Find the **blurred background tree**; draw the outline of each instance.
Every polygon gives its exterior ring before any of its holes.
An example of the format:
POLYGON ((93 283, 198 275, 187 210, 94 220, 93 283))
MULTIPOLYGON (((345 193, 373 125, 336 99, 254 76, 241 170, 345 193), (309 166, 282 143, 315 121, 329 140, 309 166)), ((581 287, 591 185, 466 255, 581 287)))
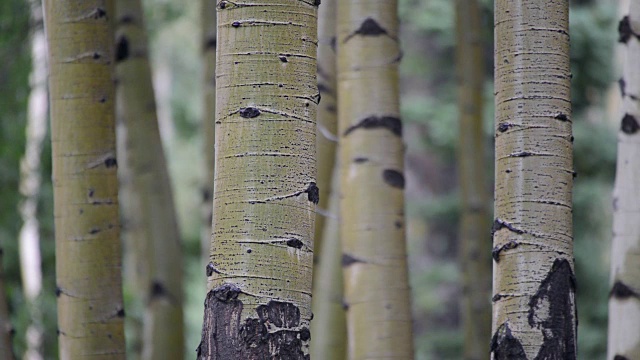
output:
MULTIPOLYGON (((404 56, 401 64, 402 114, 405 124, 407 196, 407 219, 413 301, 416 359, 461 359, 462 337, 458 307, 451 305, 461 292, 459 283, 457 227, 459 213, 455 158, 458 130, 454 70, 454 3, 449 0, 399 0, 404 56)), ((572 1, 570 24, 574 122, 574 160, 578 175, 574 189, 574 226, 579 324, 579 358, 588 360, 605 358, 606 346, 609 247, 611 230, 611 192, 615 168, 617 117, 610 116, 608 99, 620 96, 617 87, 609 92, 619 75, 614 65, 617 20, 615 2, 600 0, 572 1)), ((200 84, 202 80, 200 10, 199 1, 144 0, 160 126, 175 191, 176 203, 185 253, 185 311, 186 357, 193 358, 200 336, 205 290, 200 255, 201 167, 204 158, 201 125, 203 102, 200 84)), ((31 68, 29 33, 30 10, 26 0, 2 0, 0 6, 0 129, 0 244, 5 250, 6 285, 15 329, 14 348, 19 358, 24 354, 26 328, 30 322, 20 282, 17 241, 20 226, 19 161, 25 150, 26 104, 29 92, 28 76, 31 68)), ((50 151, 47 138, 42 159, 43 185, 39 202, 43 279, 43 292, 38 301, 43 317, 45 359, 55 359, 57 355, 53 245, 53 228, 50 151)), ((486 72, 485 95, 485 139, 492 150, 493 97, 492 72, 493 50, 493 5, 491 0, 482 0, 486 72)), ((486 154, 488 185, 491 189, 493 150, 486 154)))

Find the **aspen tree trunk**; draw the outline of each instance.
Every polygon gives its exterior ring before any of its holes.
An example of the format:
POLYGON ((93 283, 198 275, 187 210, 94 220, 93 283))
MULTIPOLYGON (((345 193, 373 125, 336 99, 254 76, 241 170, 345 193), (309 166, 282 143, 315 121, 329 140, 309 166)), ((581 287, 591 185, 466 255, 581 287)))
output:
POLYGON ((613 198, 614 218, 611 257, 611 268, 612 288, 610 293, 609 306, 608 359, 622 360, 640 358, 640 185, 637 180, 640 173, 640 162, 637 158, 640 148, 640 126, 638 122, 640 118, 640 69, 637 65, 640 54, 640 1, 631 1, 628 14, 623 16, 619 24, 619 40, 625 47, 623 75, 620 81, 623 114, 618 139, 618 149, 617 170, 613 198))
POLYGON ((460 227, 460 254, 459 259, 462 270, 462 287, 461 314, 464 337, 464 360, 485 359, 491 324, 491 256, 487 250, 491 245, 491 239, 487 230, 490 226, 489 197, 485 173, 485 145, 483 133, 483 98, 484 70, 482 32, 480 6, 477 0, 456 0, 456 57, 458 92, 459 127, 458 174, 461 192, 462 208, 460 227))
POLYGON ((494 270, 492 359, 576 359, 576 315, 572 223, 572 194, 573 174, 568 21, 569 2, 556 0, 497 0, 495 10, 496 157, 495 218, 493 229, 493 266, 494 270))
POLYGON ((316 112, 319 99, 316 77, 317 25, 317 0, 255 0, 248 6, 226 1, 218 2, 218 31, 216 132, 213 233, 210 260, 206 268, 209 292, 206 297, 201 342, 197 350, 198 359, 307 359, 310 336, 309 325, 311 317, 311 278, 315 208, 319 198, 316 182, 315 150, 316 112))
POLYGON ((325 0, 319 8, 318 13, 318 86, 322 99, 318 107, 317 136, 317 152, 318 184, 320 191, 320 201, 318 205, 319 210, 316 221, 314 249, 317 263, 319 262, 322 251, 323 236, 325 217, 333 215, 327 212, 331 191, 332 175, 336 155, 337 131, 336 72, 336 0, 325 0))
POLYGON ((215 76, 217 33, 216 10, 216 2, 213 0, 202 0, 201 5, 202 15, 201 19, 202 23, 203 61, 204 69, 203 74, 204 82, 203 87, 204 97, 202 126, 204 135, 205 168, 202 194, 203 198, 202 211, 203 217, 201 245, 201 250, 204 267, 208 261, 210 244, 212 229, 212 204, 215 157, 215 118, 216 102, 215 91, 216 81, 215 76))
POLYGON ((27 349, 24 356, 24 360, 38 360, 42 359, 43 332, 42 327, 42 313, 36 302, 42 291, 42 273, 38 211, 38 201, 42 184, 41 177, 41 160, 43 143, 47 132, 48 94, 47 85, 46 40, 44 31, 42 1, 29 1, 32 23, 31 46, 32 68, 30 79, 31 90, 29 97, 26 133, 26 149, 20 165, 21 177, 20 192, 24 198, 19 209, 23 223, 19 236, 21 277, 26 304, 29 310, 30 323, 27 328, 26 335, 27 349))
POLYGON ((2 258, 4 249, 0 248, 0 358, 4 360, 14 360, 15 358, 13 351, 12 338, 14 330, 10 320, 10 316, 8 306, 8 301, 7 294, 5 293, 4 270, 4 266, 2 258))
POLYGON ((150 360, 163 359, 181 359, 184 351, 182 300, 182 266, 180 238, 173 201, 171 187, 158 126, 141 2, 137 0, 117 0, 116 66, 117 96, 118 140, 122 174, 121 187, 126 188, 127 198, 123 198, 123 218, 127 220, 125 231, 127 241, 132 244, 134 262, 145 274, 139 288, 144 304, 142 358, 150 360))
POLYGON ((114 1, 106 0, 89 0, 80 2, 68 0, 45 0, 45 22, 49 47, 50 87, 52 130, 54 209, 56 236, 56 265, 60 359, 79 359, 87 357, 106 359, 121 359, 125 358, 124 343, 121 268, 121 244, 119 238, 117 162, 115 145, 113 65, 114 61, 113 22, 115 15, 114 1))
POLYGON ((404 204, 404 192, 402 124, 399 118, 398 67, 401 56, 398 39, 397 0, 338 1, 338 66, 340 157, 342 179, 340 211, 342 215, 340 235, 343 245, 342 261, 345 287, 345 305, 347 309, 348 359, 398 358, 413 359, 411 310, 406 259, 404 204))
MULTIPOLYGON (((322 252, 320 257, 321 261, 315 266, 314 273, 312 310, 314 318, 311 324, 311 331, 314 336, 311 346, 311 358, 315 360, 336 360, 345 359, 347 342, 346 333, 346 316, 343 301, 343 278, 341 262, 342 256, 342 249, 339 231, 340 222, 339 211, 340 193, 339 188, 340 180, 339 165, 336 163, 336 171, 333 170, 331 192, 329 202, 329 216, 324 223, 322 252)), ((321 10, 319 16, 323 15, 321 10)))

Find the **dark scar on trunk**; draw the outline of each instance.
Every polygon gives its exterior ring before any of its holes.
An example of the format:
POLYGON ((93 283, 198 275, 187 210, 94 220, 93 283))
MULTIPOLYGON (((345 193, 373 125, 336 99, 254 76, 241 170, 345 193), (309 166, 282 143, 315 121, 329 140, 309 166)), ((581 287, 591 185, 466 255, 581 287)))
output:
POLYGON ((119 62, 126 60, 129 56, 129 43, 127 37, 123 35, 118 38, 116 44, 115 59, 116 63, 119 62))
POLYGON ((612 287, 609 296, 614 298, 621 299, 626 299, 634 297, 640 299, 640 294, 632 289, 627 285, 620 281, 616 281, 612 287))
POLYGON ((396 117, 388 116, 376 117, 378 116, 371 116, 362 120, 356 124, 351 126, 345 131, 343 135, 346 136, 358 129, 365 129, 369 130, 374 129, 385 129, 391 131, 395 135, 402 136, 402 123, 400 119, 396 117))
POLYGON ((567 115, 563 113, 560 113, 555 116, 555 119, 562 121, 568 121, 569 119, 567 115))
POLYGON ((372 18, 369 17, 363 21, 360 27, 351 34, 345 38, 344 43, 345 43, 355 36, 357 35, 364 36, 377 36, 384 35, 389 36, 387 30, 383 28, 372 18))
POLYGON ((240 116, 244 118, 254 118, 260 115, 261 114, 260 110, 254 107, 248 107, 244 108, 240 108, 239 113, 240 116))
POLYGON ((530 326, 542 330, 543 340, 542 346, 534 360, 553 359, 559 359, 576 360, 576 343, 577 309, 575 305, 576 280, 568 259, 556 259, 547 275, 536 292, 529 301, 528 322, 530 326))
POLYGON ((499 360, 526 359, 526 354, 520 341, 514 337, 509 327, 507 321, 506 323, 501 324, 493 335, 490 344, 490 352, 494 354, 494 360, 499 360))
POLYGON ((515 241, 512 240, 501 246, 498 246, 492 249, 492 256, 495 262, 498 263, 500 259, 500 253, 505 250, 509 250, 518 247, 519 244, 515 241))
POLYGON ((383 179, 389 186, 400 189, 404 189, 405 185, 405 179, 403 174, 399 171, 391 169, 385 169, 383 172, 383 179))
POLYGON ((621 96, 624 97, 626 96, 626 83, 623 77, 618 80, 619 89, 620 87, 621 96))
POLYGON ((524 230, 516 228, 511 224, 510 223, 498 218, 497 217, 494 221, 491 231, 491 235, 493 236, 496 232, 504 228, 505 228, 517 234, 523 234, 527 233, 524 230))
POLYGON ((358 259, 348 254, 343 254, 341 263, 343 267, 348 267, 354 264, 359 263, 366 263, 365 261, 358 259))
POLYGON ((274 358, 296 360, 308 360, 310 355, 305 355, 303 349, 307 349, 311 334, 307 326, 301 326, 301 316, 299 308, 290 302, 270 301, 265 305, 258 305, 255 309, 256 316, 242 319, 243 302, 237 298, 237 293, 233 296, 220 299, 215 293, 217 288, 208 293, 205 302, 204 319, 203 323, 201 341, 197 349, 197 359, 201 360, 214 358, 221 359, 246 359, 250 360, 274 358), (277 331, 270 331, 273 327, 277 331))
POLYGON ((115 157, 110 157, 106 159, 105 158, 104 163, 107 168, 116 167, 117 167, 117 161, 115 157))
POLYGON ((625 114, 621 122, 621 131, 627 134, 633 134, 637 132, 640 127, 635 116, 631 115, 627 113, 628 114, 625 114))
POLYGON ((303 242, 298 239, 290 239, 286 241, 287 246, 292 247, 297 249, 301 249, 303 246, 304 245, 303 242))
POLYGON ((626 43, 631 39, 632 35, 639 39, 640 39, 639 34, 635 33, 632 28, 629 16, 624 16, 620 21, 618 27, 618 31, 619 35, 618 42, 627 44, 626 43))
POLYGON ((308 197, 308 201, 309 201, 317 205, 318 204, 320 199, 319 190, 315 182, 311 182, 309 186, 304 192, 307 193, 308 197))
POLYGON ((497 130, 502 133, 506 132, 511 126, 512 128, 512 124, 506 123, 500 123, 498 126, 497 130))

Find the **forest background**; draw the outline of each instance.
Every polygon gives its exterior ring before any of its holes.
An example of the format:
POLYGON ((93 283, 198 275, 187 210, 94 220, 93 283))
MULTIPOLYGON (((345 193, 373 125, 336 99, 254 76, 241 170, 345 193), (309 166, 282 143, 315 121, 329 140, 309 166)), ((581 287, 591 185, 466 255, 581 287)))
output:
MULTIPOLYGON (((455 23, 454 2, 449 0, 400 0, 401 37, 404 56, 401 65, 401 89, 402 117, 405 123, 408 239, 416 351, 416 359, 461 359, 462 335, 456 302, 461 293, 459 268, 457 264, 457 227, 459 211, 455 159, 458 128, 454 60, 455 23)), ((608 0, 571 0, 570 23, 575 167, 578 174, 574 189, 574 221, 576 272, 578 283, 579 359, 603 359, 606 352, 607 304, 609 282, 609 247, 611 236, 611 194, 615 168, 618 89, 616 55, 618 1, 608 0)), ((202 114, 202 67, 199 1, 144 0, 146 23, 150 36, 155 88, 162 136, 172 178, 185 256, 185 294, 186 358, 193 358, 200 335, 205 282, 200 259, 200 212, 203 177, 203 141, 200 129, 202 114)), ((34 310, 27 308, 21 285, 17 240, 22 222, 18 210, 22 197, 18 190, 20 183, 20 159, 24 156, 29 76, 32 64, 30 35, 34 25, 27 0, 2 0, 0 4, 0 178, 0 245, 4 251, 4 278, 15 332, 14 349, 20 358, 26 349, 25 334, 34 310)), ((44 140, 41 172, 43 181, 38 202, 42 254, 43 290, 34 307, 44 330, 44 356, 49 360, 57 357, 53 216, 50 138, 44 140)), ((485 99, 485 139, 493 150, 493 1, 484 0, 483 13, 486 74, 485 99)), ((493 177, 493 151, 486 153, 487 174, 493 177)), ((133 309, 126 316, 142 317, 133 309)))

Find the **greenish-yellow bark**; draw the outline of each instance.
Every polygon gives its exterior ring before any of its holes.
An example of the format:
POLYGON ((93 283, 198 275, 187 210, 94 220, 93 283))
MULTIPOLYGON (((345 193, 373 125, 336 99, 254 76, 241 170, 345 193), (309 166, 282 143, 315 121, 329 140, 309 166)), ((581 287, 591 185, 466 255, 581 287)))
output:
POLYGON ((13 332, 13 327, 10 320, 10 315, 8 307, 8 301, 5 290, 4 273, 4 265, 2 260, 3 254, 3 249, 0 247, 0 359, 12 360, 16 359, 13 352, 12 340, 13 332))
POLYGON ((216 133, 213 231, 210 262, 206 267, 209 291, 205 303, 202 339, 198 349, 198 359, 261 359, 270 358, 303 359, 307 356, 310 337, 309 324, 311 317, 311 277, 315 207, 318 201, 315 159, 316 114, 319 97, 316 76, 317 26, 317 6, 314 0, 256 0, 243 3, 218 1, 218 26, 216 90, 216 133))
POLYGON ((488 149, 483 134, 483 97, 484 69, 481 15, 480 6, 477 0, 456 0, 456 58, 458 93, 459 125, 458 174, 461 195, 460 244, 459 260, 462 270, 462 284, 461 315, 464 338, 464 360, 485 359, 491 328, 491 258, 488 249, 491 245, 491 239, 488 231, 490 227, 489 200, 490 196, 487 185, 485 155, 488 149))
POLYGON ((49 80, 52 128, 53 173, 56 250, 56 270, 58 306, 58 331, 60 359, 121 359, 125 357, 124 344, 121 266, 121 244, 119 238, 118 189, 114 118, 114 101, 115 95, 113 79, 114 47, 112 22, 115 17, 114 0, 100 0, 75 1, 69 0, 45 0, 45 21, 48 43, 50 73, 49 80))
POLYGON ((180 237, 178 229, 171 188, 158 126, 141 2, 137 0, 116 0, 117 26, 115 51, 117 92, 118 148, 120 162, 122 195, 125 240, 129 247, 135 271, 143 273, 138 282, 131 284, 143 301, 144 311, 142 330, 142 359, 181 359, 184 351, 182 300, 182 267, 180 237))
POLYGON ((212 231, 212 205, 214 170, 215 160, 214 156, 215 152, 215 88, 216 84, 215 77, 216 48, 217 38, 216 7, 216 2, 213 0, 202 0, 201 5, 203 73, 203 87, 204 97, 202 124, 204 139, 204 176, 202 194, 203 203, 202 218, 203 216, 202 227, 201 250, 204 266, 208 261, 211 235, 212 231))
POLYGON ((342 261, 345 286, 345 304, 347 308, 348 358, 352 360, 386 358, 413 359, 412 326, 406 257, 404 203, 404 191, 402 125, 399 115, 398 66, 401 56, 398 39, 397 0, 373 0, 369 1, 341 0, 338 4, 338 109, 340 144, 339 148, 341 168, 340 236, 343 243, 342 261))
POLYGON ((496 149, 495 218, 493 228, 493 335, 491 343, 491 359, 576 359, 576 328, 575 281, 573 260, 572 197, 573 173, 568 20, 569 2, 562 0, 497 0, 495 8, 495 63, 496 149))
POLYGON ((320 201, 318 205, 319 210, 316 219, 316 224, 314 240, 314 245, 316 260, 318 262, 322 253, 324 223, 327 216, 332 216, 327 212, 329 205, 329 199, 331 192, 332 175, 336 154, 337 132, 336 71, 336 0, 325 0, 319 8, 318 17, 318 86, 322 99, 318 108, 317 131, 317 149, 316 153, 318 186, 320 190, 320 201))
POLYGON ((619 41, 624 46, 624 56, 623 75, 619 82, 622 93, 622 109, 623 113, 618 138, 618 154, 616 178, 613 197, 614 222, 611 255, 611 272, 612 286, 609 303, 608 360, 640 358, 640 185, 638 181, 640 174, 640 162, 637 157, 640 150, 640 125, 638 121, 640 117, 640 69, 637 64, 640 53, 640 41, 636 34, 640 34, 640 1, 631 1, 626 13, 619 23, 619 41))
POLYGON ((332 177, 332 189, 328 203, 329 216, 324 223, 322 254, 318 257, 322 260, 314 267, 314 276, 312 309, 314 316, 311 326, 313 337, 311 344, 311 358, 315 360, 338 360, 345 359, 347 342, 346 333, 346 319, 343 301, 343 278, 341 262, 342 256, 342 248, 339 235, 340 220, 339 213, 340 191, 339 193, 340 176, 339 171, 334 171, 332 177))

